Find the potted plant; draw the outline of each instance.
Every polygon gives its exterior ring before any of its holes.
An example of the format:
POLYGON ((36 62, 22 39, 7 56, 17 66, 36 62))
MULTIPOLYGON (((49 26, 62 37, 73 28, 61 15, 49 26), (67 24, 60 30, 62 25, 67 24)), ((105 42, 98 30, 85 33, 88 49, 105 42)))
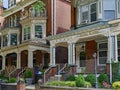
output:
POLYGON ((32 71, 30 69, 26 69, 25 74, 25 79, 27 84, 32 84, 33 78, 32 71))

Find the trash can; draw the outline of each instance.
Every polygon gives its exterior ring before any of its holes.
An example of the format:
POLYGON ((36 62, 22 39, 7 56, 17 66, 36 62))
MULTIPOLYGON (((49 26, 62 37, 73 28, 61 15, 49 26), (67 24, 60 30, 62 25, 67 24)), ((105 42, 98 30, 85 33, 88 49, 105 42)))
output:
POLYGON ((25 84, 24 80, 22 80, 20 79, 17 83, 17 90, 25 90, 25 84))

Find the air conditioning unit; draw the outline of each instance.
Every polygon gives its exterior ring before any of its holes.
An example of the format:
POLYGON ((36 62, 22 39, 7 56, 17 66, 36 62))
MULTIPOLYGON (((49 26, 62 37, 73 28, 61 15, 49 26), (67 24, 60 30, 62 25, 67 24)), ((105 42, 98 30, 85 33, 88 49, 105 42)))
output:
POLYGON ((87 24, 88 22, 88 20, 84 20, 80 23, 83 24, 87 24))

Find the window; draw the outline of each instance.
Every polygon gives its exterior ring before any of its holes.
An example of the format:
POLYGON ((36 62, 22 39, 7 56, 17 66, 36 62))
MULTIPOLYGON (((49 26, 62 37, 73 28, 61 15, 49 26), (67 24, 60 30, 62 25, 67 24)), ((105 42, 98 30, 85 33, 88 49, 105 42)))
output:
POLYGON ((30 27, 26 27, 25 29, 24 27, 24 40, 29 40, 30 38, 30 27))
POLYGON ((11 34, 11 45, 17 45, 17 34, 11 34))
POLYGON ((83 52, 80 52, 80 67, 85 67, 85 63, 86 57, 84 50, 83 52))
POLYGON ((106 64, 107 58, 107 46, 108 48, 107 43, 101 43, 98 45, 98 49, 99 59, 99 65, 103 65, 106 64))
POLYGON ((96 7, 96 3, 92 4, 90 6, 90 21, 92 22, 97 20, 97 13, 96 9, 97 11, 96 7))
POLYGON ((8 45, 8 35, 3 35, 3 47, 8 45))
POLYGON ((105 20, 111 20, 115 19, 115 10, 104 10, 104 16, 105 20))
POLYGON ((35 28, 35 37, 38 38, 42 38, 42 26, 38 25, 36 25, 35 28))
POLYGON ((88 12, 88 5, 84 6, 81 7, 82 16, 81 14, 82 18, 82 21, 88 20, 89 19, 88 12))
POLYGON ((98 4, 94 3, 93 4, 81 6, 81 10, 80 14, 81 18, 81 23, 87 23, 90 22, 88 21, 93 22, 97 20, 97 5, 98 4))

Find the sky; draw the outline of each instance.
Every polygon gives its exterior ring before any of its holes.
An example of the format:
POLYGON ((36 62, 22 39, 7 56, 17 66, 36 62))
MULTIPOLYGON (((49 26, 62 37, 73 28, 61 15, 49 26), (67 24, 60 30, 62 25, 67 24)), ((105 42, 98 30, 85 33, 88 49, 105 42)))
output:
POLYGON ((3 0, 3 5, 6 9, 8 6, 8 0, 3 0))

